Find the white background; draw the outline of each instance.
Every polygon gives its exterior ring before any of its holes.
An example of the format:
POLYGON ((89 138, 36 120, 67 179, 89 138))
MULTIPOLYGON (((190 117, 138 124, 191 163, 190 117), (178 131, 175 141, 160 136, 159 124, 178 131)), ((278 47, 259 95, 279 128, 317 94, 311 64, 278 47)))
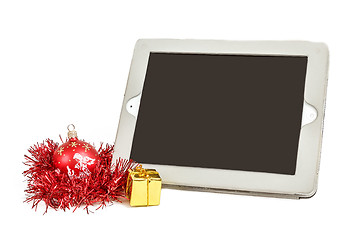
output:
POLYGON ((360 191, 360 163, 359 152, 360 96, 359 69, 360 43, 359 28, 360 18, 358 1, 282 1, 278 0, 224 1, 139 1, 135 0, 123 1, 13 1, 0 1, 0 92, 1 120, 0 195, 1 239, 151 239, 193 238, 212 239, 232 236, 236 239, 326 239, 359 239, 360 191), (43 205, 35 213, 30 204, 24 204, 26 186, 22 172, 26 169, 22 162, 29 146, 48 138, 59 141, 58 135, 66 136, 66 125, 74 123, 80 137, 92 143, 114 142, 134 44, 138 38, 177 38, 251 40, 306 40, 326 42, 330 50, 330 70, 322 156, 318 192, 313 198, 305 200, 292 200, 163 189, 160 207, 130 208, 126 203, 113 205, 89 215, 83 210, 61 212, 51 210, 43 216, 43 205))

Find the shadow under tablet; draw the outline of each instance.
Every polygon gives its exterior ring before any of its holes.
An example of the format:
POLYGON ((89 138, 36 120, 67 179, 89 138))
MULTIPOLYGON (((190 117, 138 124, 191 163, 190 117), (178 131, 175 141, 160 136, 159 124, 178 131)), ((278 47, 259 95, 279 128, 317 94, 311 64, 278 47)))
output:
POLYGON ((183 166, 239 170, 294 175, 296 171, 296 164, 303 109, 305 79, 308 60, 306 56, 282 56, 234 55, 161 53, 151 52, 149 59, 133 141, 130 157, 140 163, 183 166))

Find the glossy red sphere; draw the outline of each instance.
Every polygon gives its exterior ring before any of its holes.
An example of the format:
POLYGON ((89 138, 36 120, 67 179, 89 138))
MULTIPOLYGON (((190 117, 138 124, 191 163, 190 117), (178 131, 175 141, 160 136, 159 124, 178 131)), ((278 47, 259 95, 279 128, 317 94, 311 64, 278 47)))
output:
POLYGON ((57 171, 60 171, 69 175, 69 177, 84 177, 89 175, 93 172, 95 167, 99 160, 99 155, 95 148, 89 144, 76 138, 71 138, 70 140, 64 143, 57 148, 55 152, 53 157, 54 165, 57 171))

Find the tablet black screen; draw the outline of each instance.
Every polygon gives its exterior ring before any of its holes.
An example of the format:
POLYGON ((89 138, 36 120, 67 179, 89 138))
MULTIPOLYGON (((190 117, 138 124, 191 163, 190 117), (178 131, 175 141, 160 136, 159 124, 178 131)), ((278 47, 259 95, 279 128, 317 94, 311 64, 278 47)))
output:
POLYGON ((301 124, 307 63, 307 56, 226 55, 208 54, 150 53, 130 157, 138 162, 143 163, 252 171, 294 175, 296 170, 298 146, 301 124))

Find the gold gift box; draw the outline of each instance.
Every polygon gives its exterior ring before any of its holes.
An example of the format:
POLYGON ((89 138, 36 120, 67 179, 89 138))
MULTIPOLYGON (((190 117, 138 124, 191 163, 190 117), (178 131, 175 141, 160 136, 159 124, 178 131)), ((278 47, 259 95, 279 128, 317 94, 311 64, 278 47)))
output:
POLYGON ((127 179, 126 196, 130 201, 130 206, 149 206, 160 205, 161 184, 162 185, 161 179, 159 174, 156 170, 152 169, 143 169, 140 164, 139 166, 132 170, 129 170, 129 174, 127 179))

